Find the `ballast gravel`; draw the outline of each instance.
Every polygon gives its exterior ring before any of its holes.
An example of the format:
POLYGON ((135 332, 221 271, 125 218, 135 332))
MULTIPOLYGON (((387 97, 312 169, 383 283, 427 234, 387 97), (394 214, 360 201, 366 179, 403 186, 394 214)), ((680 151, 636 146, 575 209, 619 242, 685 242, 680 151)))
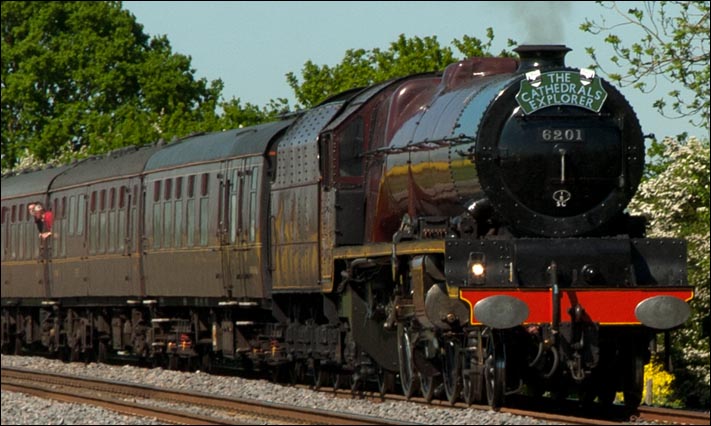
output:
MULTIPOLYGON (((69 363, 38 357, 25 357, 2 355, 2 367, 15 367, 134 383, 175 390, 180 390, 288 404, 322 410, 343 411, 419 424, 480 424, 514 425, 519 424, 555 424, 531 418, 487 410, 430 407, 409 402, 372 402, 364 399, 336 397, 330 394, 274 384, 264 380, 246 379, 237 377, 213 375, 197 372, 170 371, 158 368, 149 369, 126 365, 122 366, 92 363, 69 363)), ((69 404, 32 397, 23 394, 2 391, 1 424, 160 424, 153 419, 129 417, 103 409, 77 404, 69 404)), ((191 411, 206 415, 214 414, 196 406, 191 411)), ((162 406, 162 402, 158 401, 151 404, 162 406)))

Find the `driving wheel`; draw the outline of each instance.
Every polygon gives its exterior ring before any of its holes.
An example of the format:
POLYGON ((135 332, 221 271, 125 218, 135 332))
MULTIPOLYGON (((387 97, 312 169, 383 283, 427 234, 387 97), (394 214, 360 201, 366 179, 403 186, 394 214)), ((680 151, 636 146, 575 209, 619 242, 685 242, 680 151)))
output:
POLYGON ((412 397, 417 389, 416 374, 414 368, 414 364, 412 352, 413 350, 409 328, 402 324, 398 324, 397 332, 398 342, 398 354, 400 379, 403 395, 407 398, 412 397))
POLYGON ((504 404, 505 386, 505 353, 502 335, 490 329, 487 334, 487 346, 484 369, 487 399, 488 405, 493 409, 499 408, 504 404))
POLYGON ((450 404, 456 403, 459 397, 462 388, 461 371, 460 343, 455 340, 448 340, 444 342, 442 349, 442 376, 446 397, 450 404))

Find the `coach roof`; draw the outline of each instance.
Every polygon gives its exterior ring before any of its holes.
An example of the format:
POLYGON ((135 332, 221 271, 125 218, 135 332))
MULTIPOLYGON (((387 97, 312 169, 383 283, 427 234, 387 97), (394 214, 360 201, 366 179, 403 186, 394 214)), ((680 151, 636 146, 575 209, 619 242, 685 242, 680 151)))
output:
POLYGON ((287 120, 262 124, 245 128, 193 136, 184 139, 169 145, 151 157, 146 166, 146 170, 154 170, 188 164, 205 162, 228 158, 251 155, 263 155, 273 137, 291 124, 294 120, 287 120))
POLYGON ((101 155, 94 156, 80 161, 69 170, 57 177, 51 189, 55 190, 71 186, 104 180, 132 176, 137 175, 142 173, 148 159, 157 151, 165 147, 157 145, 150 145, 148 146, 132 146, 123 148, 101 155))
POLYGON ((54 168, 53 167, 31 172, 20 173, 16 175, 8 176, 3 176, 2 181, 2 199, 11 198, 17 196, 35 194, 42 194, 46 193, 54 178, 72 166, 62 166, 54 168))

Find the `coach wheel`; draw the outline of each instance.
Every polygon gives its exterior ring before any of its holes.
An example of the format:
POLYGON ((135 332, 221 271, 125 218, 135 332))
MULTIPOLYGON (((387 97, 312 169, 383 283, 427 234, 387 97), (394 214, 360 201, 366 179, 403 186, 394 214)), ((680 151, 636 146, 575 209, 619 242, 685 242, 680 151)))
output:
POLYGON ((442 376, 446 397, 450 404, 456 403, 460 395, 462 387, 461 374, 461 367, 460 346, 459 342, 452 340, 444 341, 442 357, 442 376))
POLYGON ((202 360, 200 356, 196 355, 192 356, 185 358, 184 357, 185 371, 192 372, 194 372, 200 370, 202 364, 202 360))
POLYGON ((72 362, 77 362, 81 360, 82 358, 82 354, 80 349, 80 345, 77 343, 70 348, 69 361, 72 362))
POLYGON ((402 324, 398 324, 397 332, 398 338, 398 354, 400 379, 403 395, 408 399, 412 397, 417 389, 417 382, 413 359, 412 350, 413 350, 409 328, 402 324))
POLYGON ((328 371, 322 366, 321 366, 319 361, 314 361, 313 374, 312 376, 313 380, 313 389, 318 390, 326 384, 328 379, 328 371))
POLYGON ((67 346, 61 346, 63 347, 59 347, 56 351, 56 355, 57 359, 58 359, 64 363, 67 363, 74 362, 74 353, 73 349, 67 346))
POLYGON ((176 355, 172 354, 168 355, 168 369, 171 370, 178 370, 179 368, 179 357, 176 355))
POLYGON ((335 392, 343 386, 344 380, 341 373, 337 371, 333 373, 333 375, 332 386, 335 392))
POLYGON ((352 384, 352 375, 346 372, 338 371, 333 373, 333 383, 334 393, 336 393, 338 389, 346 388, 346 387, 350 388, 352 384))
POLYGON ((109 355, 109 346, 104 339, 99 339, 99 346, 97 349, 96 357, 96 361, 102 364, 106 364, 106 361, 108 361, 109 355))
POLYGON ((299 361, 294 361, 296 362, 291 363, 289 370, 289 376, 291 385, 299 384, 303 382, 305 377, 305 372, 306 370, 303 362, 299 361))
POLYGON ((160 368, 164 369, 168 367, 167 355, 163 353, 158 352, 153 354, 150 358, 150 364, 151 368, 160 368))
POLYGON ((20 355, 22 354, 23 340, 20 336, 17 336, 15 339, 14 351, 14 355, 20 355))
POLYGON ((363 397, 365 386, 365 377, 357 372, 354 372, 351 377, 350 383, 351 391, 351 395, 355 397, 363 397))
POLYGON ((203 371, 207 373, 211 373, 213 370, 213 357, 211 353, 207 352, 201 355, 200 368, 203 371))
POLYGON ((393 373, 379 366, 377 375, 378 383, 378 389, 381 400, 389 392, 391 392, 394 386, 394 377, 393 373))
POLYGON ((484 368, 484 372, 488 405, 493 409, 497 409, 503 405, 505 389, 505 354, 503 340, 500 334, 489 330, 488 334, 486 355, 484 368))
POLYGON ((269 371, 271 375, 269 380, 273 383, 283 383, 291 381, 291 373, 288 364, 279 363, 271 366, 269 371))

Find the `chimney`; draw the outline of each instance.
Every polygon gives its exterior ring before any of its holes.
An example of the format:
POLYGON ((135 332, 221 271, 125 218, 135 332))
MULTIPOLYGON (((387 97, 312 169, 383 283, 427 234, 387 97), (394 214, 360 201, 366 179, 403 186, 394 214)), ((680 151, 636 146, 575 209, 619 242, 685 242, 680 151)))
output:
POLYGON ((517 72, 527 72, 536 69, 540 69, 556 67, 565 67, 565 55, 572 50, 564 45, 521 45, 513 50, 520 56, 520 63, 517 72))

